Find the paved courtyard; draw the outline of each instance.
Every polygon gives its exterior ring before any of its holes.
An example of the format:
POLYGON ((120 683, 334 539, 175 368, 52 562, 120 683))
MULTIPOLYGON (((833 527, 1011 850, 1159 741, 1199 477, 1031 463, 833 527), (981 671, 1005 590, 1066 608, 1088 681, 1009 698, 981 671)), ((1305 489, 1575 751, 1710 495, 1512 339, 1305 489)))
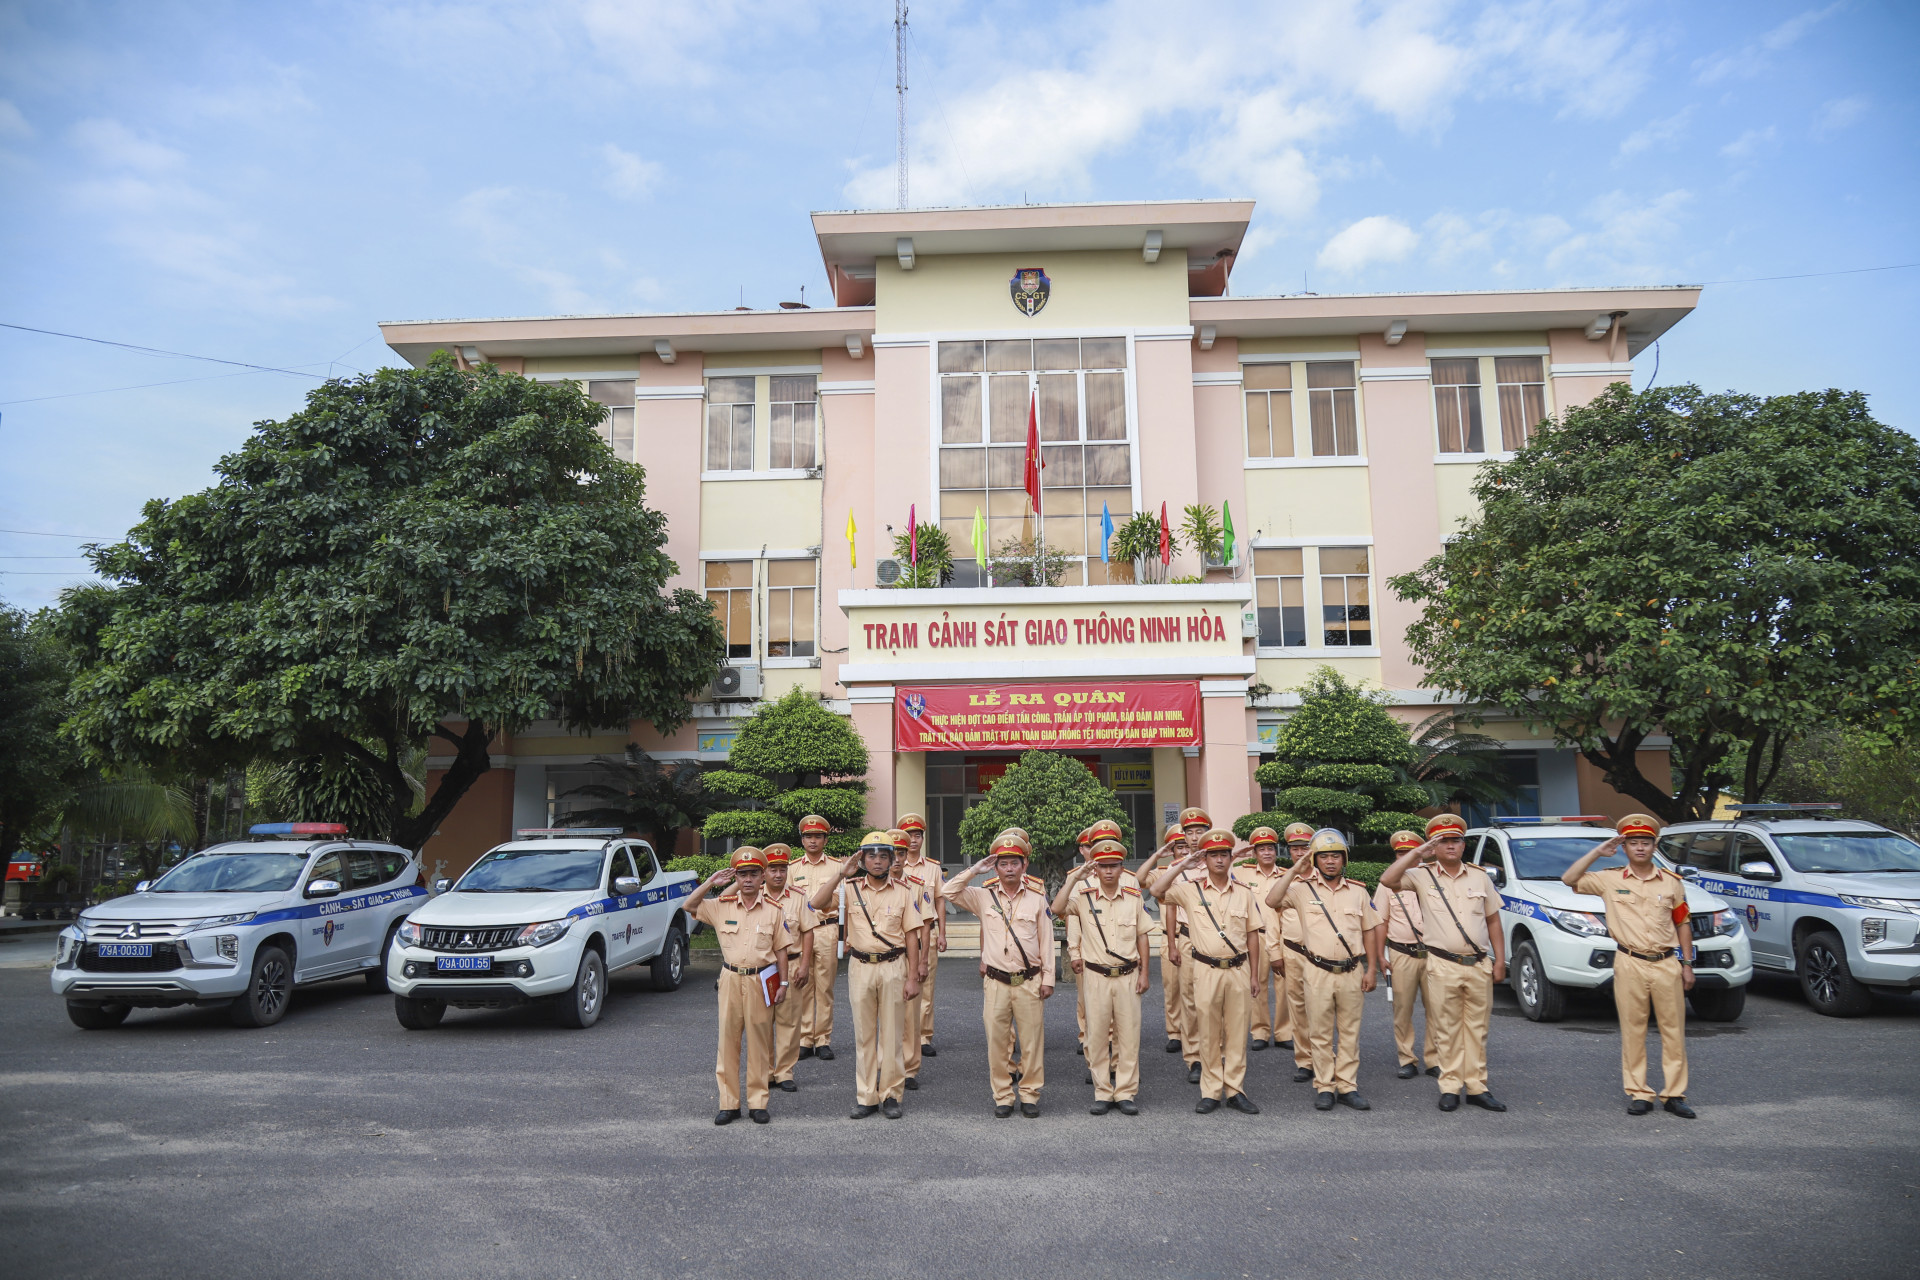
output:
POLYGON ((902 1120, 850 1122, 852 1037, 843 995, 835 1063, 802 1062, 797 1095, 774 1094, 772 1126, 712 1126, 713 960, 703 956, 679 993, 652 994, 637 975, 617 976, 605 1018, 586 1033, 558 1030, 542 1011, 452 1012, 437 1032, 409 1033, 355 980, 302 992, 285 1021, 263 1032, 235 1031, 217 1011, 138 1012, 115 1032, 79 1032, 47 990, 40 939, 0 946, 0 1200, 10 1276, 786 1276, 1528 1276, 1754 1277, 1912 1274, 1920 1229, 1920 998, 1882 1002, 1870 1017, 1844 1022, 1814 1016, 1791 983, 1761 979, 1740 1023, 1690 1027, 1697 1122, 1624 1115, 1611 1004, 1581 1003, 1561 1025, 1528 1024, 1503 990, 1494 1009, 1492 1086, 1512 1111, 1438 1113, 1431 1079, 1396 1080, 1385 991, 1368 1001, 1360 1083, 1374 1111, 1317 1113, 1280 1052, 1253 1054, 1248 1090, 1265 1113, 1198 1116, 1178 1058, 1161 1052, 1158 986, 1150 993, 1142 1115, 1094 1117, 1073 1039, 1072 987, 1050 1001, 1048 1079, 1039 1121, 991 1117, 974 962, 949 959, 938 992, 937 1046, 902 1120))

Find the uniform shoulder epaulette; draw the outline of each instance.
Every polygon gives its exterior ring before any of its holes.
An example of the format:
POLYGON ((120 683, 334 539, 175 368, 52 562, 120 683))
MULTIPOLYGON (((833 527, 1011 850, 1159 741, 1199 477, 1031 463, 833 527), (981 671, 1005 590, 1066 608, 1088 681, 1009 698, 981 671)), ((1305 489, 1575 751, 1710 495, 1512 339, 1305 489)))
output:
POLYGON ((1136 897, 1141 897, 1141 890, 1137 887, 1122 885, 1121 890, 1123 894, 1130 894, 1136 897))
POLYGON ((1039 877, 1030 874, 1025 877, 1025 882, 1028 887, 1038 890, 1044 890, 1044 880, 1039 877))
POLYGON ((724 902, 733 902, 738 900, 738 891, 726 893, 719 896, 718 900, 724 902))

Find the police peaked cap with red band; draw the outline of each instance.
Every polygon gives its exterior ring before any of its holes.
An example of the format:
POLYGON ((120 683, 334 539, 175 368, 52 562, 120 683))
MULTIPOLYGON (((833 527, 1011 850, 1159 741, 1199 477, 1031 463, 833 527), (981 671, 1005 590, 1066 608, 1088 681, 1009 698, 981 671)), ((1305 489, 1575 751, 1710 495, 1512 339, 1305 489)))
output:
POLYGON ((1094 842, 1105 840, 1121 841, 1123 837, 1121 829, 1118 823, 1109 819, 1101 819, 1088 828, 1088 834, 1094 842))
POLYGON ((831 826, 824 817, 817 815, 807 815, 800 820, 799 831, 802 836, 810 834, 830 834, 831 826))
POLYGON ((1406 829, 1394 832, 1390 839, 1390 846, 1396 852, 1404 852, 1409 849, 1417 847, 1424 842, 1422 836, 1406 829))
POLYGON ((1113 839, 1100 839, 1093 844, 1091 855, 1092 861, 1099 863, 1109 862, 1114 863, 1124 862, 1126 855, 1125 847, 1120 841, 1113 839))
POLYGON ((1205 827, 1211 829, 1212 825, 1210 817, 1205 810, 1197 807, 1190 807, 1183 810, 1179 817, 1180 824, 1183 830, 1196 826, 1205 827))
POLYGON ((791 859, 791 847, 783 843, 776 843, 765 847, 763 854, 767 866, 785 866, 789 864, 791 859))
POLYGON ((1429 838, 1437 836, 1464 836, 1468 826, 1459 815, 1448 813, 1433 816, 1426 825, 1426 831, 1429 838))
POLYGON ((917 831, 924 833, 927 829, 925 818, 916 813, 908 813, 901 816, 897 823, 897 829, 908 832, 917 831))
POLYGON ((1616 823, 1616 830, 1622 836, 1641 836, 1652 837, 1657 836, 1659 828, 1655 819, 1645 814, 1638 813, 1625 816, 1616 823))
POLYGON ((996 858, 1009 856, 1030 859, 1030 846, 1025 834, 1012 829, 997 835, 990 847, 990 856, 996 858))
POLYGON ((906 831, 897 828, 889 830, 887 834, 894 848, 898 850, 906 850, 911 846, 906 831))
POLYGON ((1236 839, 1230 831, 1220 830, 1211 830, 1202 838, 1201 847, 1202 853, 1232 852, 1236 845, 1236 839))
POLYGON ((743 846, 733 851, 729 865, 736 871, 746 869, 764 870, 766 864, 765 855, 761 849, 750 846, 743 846))
POLYGON ((1285 829, 1285 839, 1289 845, 1310 843, 1315 830, 1310 824, 1303 822, 1296 822, 1288 825, 1285 829))
POLYGON ((1280 842, 1280 837, 1271 827, 1259 826, 1252 830, 1248 837, 1250 845, 1272 844, 1277 846, 1280 842))

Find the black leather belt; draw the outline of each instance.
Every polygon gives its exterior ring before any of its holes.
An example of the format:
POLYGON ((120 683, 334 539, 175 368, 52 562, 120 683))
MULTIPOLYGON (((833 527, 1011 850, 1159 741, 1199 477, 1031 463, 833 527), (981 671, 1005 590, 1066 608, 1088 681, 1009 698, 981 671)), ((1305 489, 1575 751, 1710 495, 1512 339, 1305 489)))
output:
POLYGON ((1014 972, 1005 971, 991 966, 982 966, 986 976, 1009 986, 1019 986, 1039 975, 1042 969, 1038 966, 1034 966, 1024 971, 1014 972))
POLYGON ((1649 963, 1658 963, 1674 958, 1674 952, 1670 951, 1652 952, 1642 952, 1617 943, 1618 950, 1633 957, 1649 963))
POLYGON ((1176 925, 1176 936, 1181 937, 1185 937, 1190 936, 1188 926, 1184 923, 1176 925))
POLYGON ((1230 958, 1224 959, 1216 958, 1196 950, 1191 953, 1194 960, 1213 968, 1220 969, 1231 969, 1239 967, 1247 962, 1249 958, 1249 953, 1240 953, 1230 958))
POLYGON ((1085 967, 1093 971, 1112 978, 1125 976, 1136 971, 1138 967, 1138 962, 1131 960, 1116 966, 1110 966, 1088 961, 1083 962, 1085 967))
POLYGON ((727 970, 741 975, 757 976, 761 971, 761 967, 747 966, 738 966, 722 961, 722 967, 727 970))
POLYGON ((1284 940, 1284 945, 1302 956, 1317 967, 1336 974, 1349 972, 1362 963, 1363 957, 1356 956, 1343 961, 1334 961, 1322 958, 1309 951, 1303 944, 1290 940, 1284 940))
POLYGON ((792 951, 785 954, 788 961, 796 961, 801 958, 804 953, 801 951, 792 951))
POLYGON ((1413 958, 1423 958, 1429 953, 1429 949, 1424 943, 1404 943, 1388 939, 1386 945, 1391 949, 1413 958))
POLYGON ((863 952, 850 946, 846 949, 848 955, 865 963, 874 964, 883 963, 903 957, 907 950, 903 947, 896 947, 884 952, 873 953, 863 952))
POLYGON ((1486 958, 1484 954, 1477 956, 1469 956, 1452 953, 1429 945, 1427 949, 1429 954, 1463 966, 1472 967, 1477 965, 1482 959, 1486 958))

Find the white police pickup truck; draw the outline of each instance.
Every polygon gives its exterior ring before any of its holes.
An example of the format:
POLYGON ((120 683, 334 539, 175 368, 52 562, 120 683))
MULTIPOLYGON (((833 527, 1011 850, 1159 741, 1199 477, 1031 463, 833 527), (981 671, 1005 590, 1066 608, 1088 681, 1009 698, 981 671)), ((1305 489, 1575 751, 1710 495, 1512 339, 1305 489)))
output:
POLYGON ((413 1031, 438 1026, 447 1008, 500 1008, 552 997, 563 1026, 582 1029, 597 1022, 604 1004, 608 973, 642 963, 650 963, 652 987, 666 992, 678 988, 685 971, 690 923, 681 906, 699 882, 693 872, 663 872, 649 844, 612 829, 521 829, 514 840, 488 851, 454 882, 440 881, 435 896, 402 926, 387 965, 399 1023, 413 1031))
POLYGON ((1869 1010, 1872 991, 1905 992, 1920 989, 1920 844, 1875 823, 1816 816, 1841 806, 1824 804, 1739 804, 1737 819, 1676 824, 1662 832, 1661 849, 1670 858, 1699 868, 1698 884, 1731 900, 1751 936, 1754 963, 1762 969, 1796 975, 1811 1007, 1828 1016, 1856 1016, 1869 1010))
POLYGON ((88 908, 57 939, 52 993, 65 998, 70 1020, 87 1030, 118 1026, 133 1008, 226 1004, 235 1025, 269 1027, 283 1017, 295 986, 362 973, 373 990, 385 990, 384 959, 404 916, 428 895, 413 855, 396 846, 346 840, 344 825, 317 823, 256 824, 250 834, 264 839, 218 845, 189 856, 152 883, 142 882, 133 894, 88 908))
MULTIPOLYGON (((1467 860, 1482 865, 1502 892, 1501 923, 1507 943, 1509 981, 1524 1015, 1533 1021, 1557 1021, 1564 1016, 1568 988, 1609 989, 1616 946, 1607 930, 1602 900, 1573 891, 1559 878, 1577 859, 1613 834, 1602 818, 1575 816, 1544 818, 1496 818, 1491 826, 1467 833, 1467 860)), ((1689 880, 1686 889, 1695 952, 1695 986, 1688 997, 1697 1016, 1707 1021, 1731 1021, 1740 1017, 1752 971, 1752 951, 1735 912, 1692 880, 1692 868, 1668 866, 1689 880)), ((1595 870, 1626 865, 1624 855, 1616 853, 1593 863, 1595 870)))

